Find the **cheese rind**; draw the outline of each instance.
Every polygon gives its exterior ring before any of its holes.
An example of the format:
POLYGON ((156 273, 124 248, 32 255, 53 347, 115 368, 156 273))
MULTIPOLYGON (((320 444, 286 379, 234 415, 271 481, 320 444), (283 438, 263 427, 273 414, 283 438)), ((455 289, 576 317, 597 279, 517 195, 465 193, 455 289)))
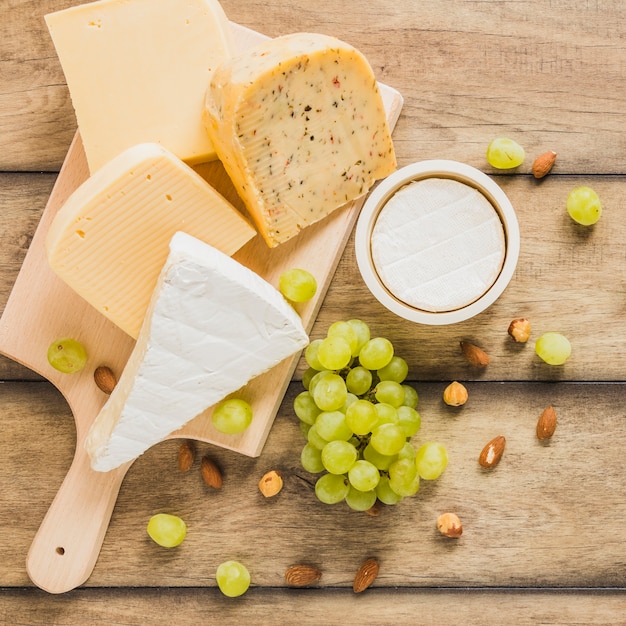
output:
POLYGON ((316 222, 344 204, 365 194, 376 180, 386 176, 396 169, 395 153, 383 103, 372 69, 363 55, 353 47, 335 38, 318 34, 297 33, 269 40, 221 64, 213 75, 207 94, 205 110, 205 124, 219 156, 264 239, 272 247, 291 239, 303 228, 316 222))
POLYGON ((412 182, 403 187, 387 200, 376 219, 371 238, 371 253, 375 269, 386 288, 395 298, 417 309, 432 312, 443 312, 456 310, 472 303, 487 291, 497 279, 504 262, 506 247, 504 229, 499 215, 487 198, 475 188, 455 180, 433 177, 412 182))
POLYGON ((142 142, 159 142, 189 164, 215 159, 216 155, 201 119, 205 92, 214 68, 234 52, 230 25, 219 2, 214 0, 100 0, 47 14, 45 19, 63 69, 85 148, 89 168, 92 173, 125 149, 142 142))
POLYGON ((217 250, 180 231, 172 238, 169 255, 164 265, 138 340, 117 385, 92 425, 85 444, 94 470, 107 471, 135 458, 206 409, 242 387, 250 380, 308 345, 308 337, 298 315, 277 290, 258 275, 217 250))
POLYGON ((159 273, 168 254, 168 243, 176 231, 183 230, 231 255, 257 233, 246 219, 201 177, 173 154, 158 144, 148 143, 130 148, 105 165, 74 191, 53 219, 46 237, 46 249, 48 260, 53 271, 89 303, 133 338, 137 338, 159 273))

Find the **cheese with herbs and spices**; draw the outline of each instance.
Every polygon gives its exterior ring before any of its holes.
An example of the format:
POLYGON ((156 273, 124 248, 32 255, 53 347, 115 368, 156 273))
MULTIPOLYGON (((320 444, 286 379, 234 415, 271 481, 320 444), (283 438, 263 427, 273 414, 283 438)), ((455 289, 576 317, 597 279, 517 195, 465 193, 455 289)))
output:
POLYGON ((371 66, 357 49, 335 38, 320 34, 296 33, 269 40, 221 64, 214 73, 207 94, 204 116, 207 131, 220 158, 260 232, 269 246, 274 247, 294 237, 302 229, 320 220, 341 206, 365 194, 377 180, 385 177, 396 169, 395 153, 383 103, 371 66))

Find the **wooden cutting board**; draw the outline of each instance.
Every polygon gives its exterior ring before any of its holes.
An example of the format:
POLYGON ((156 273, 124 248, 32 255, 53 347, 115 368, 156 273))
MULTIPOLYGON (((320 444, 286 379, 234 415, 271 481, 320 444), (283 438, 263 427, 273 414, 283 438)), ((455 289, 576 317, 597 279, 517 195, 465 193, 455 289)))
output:
MULTIPOLYGON (((69 196, 89 175, 81 139, 77 133, 70 147, 0 321, 0 352, 37 372, 55 385, 67 400, 76 422, 77 444, 73 462, 34 539, 27 558, 27 571, 32 581, 41 588, 52 593, 66 592, 83 583, 91 574, 99 553, 121 483, 132 462, 107 473, 94 472, 90 467, 84 444, 89 427, 108 397, 94 385, 93 372, 100 365, 108 365, 119 376, 134 345, 133 340, 99 313, 58 278, 48 266, 44 248, 45 237, 53 217, 69 196), (63 336, 74 337, 86 347, 90 358, 84 371, 70 375, 58 373, 47 362, 47 348, 51 342, 63 336)), ((291 241, 271 250, 258 235, 236 254, 235 258, 276 286, 281 272, 292 267, 306 268, 314 274, 319 284, 315 298, 297 308, 309 333, 362 205, 362 199, 336 212, 321 222, 308 228, 291 241)), ((242 435, 224 435, 212 428, 210 408, 169 437, 195 439, 251 456, 260 454, 299 358, 297 354, 249 383, 239 395, 251 403, 254 413, 253 424, 242 435)), ((243 206, 221 164, 214 162, 196 167, 197 171, 242 211, 243 206)), ((403 104, 401 94, 385 85, 380 85, 390 125, 394 127, 403 104)), ((241 50, 266 37, 233 23, 234 35, 241 50)))

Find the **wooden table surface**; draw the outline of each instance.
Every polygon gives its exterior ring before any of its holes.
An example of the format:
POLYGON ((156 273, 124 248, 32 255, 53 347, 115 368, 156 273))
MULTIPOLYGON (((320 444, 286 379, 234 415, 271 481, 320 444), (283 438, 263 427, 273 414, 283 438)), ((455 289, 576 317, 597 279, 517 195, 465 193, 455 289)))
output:
MULTIPOLYGON (((422 427, 415 441, 439 440, 449 449, 450 465, 438 482, 424 483, 419 493, 375 517, 316 502, 310 476, 299 467, 300 433, 290 405, 301 388, 302 362, 297 369, 262 455, 255 459, 200 443, 199 454, 210 454, 224 469, 224 487, 218 492, 206 488, 197 467, 185 475, 177 471, 177 441, 162 442, 135 462, 124 481, 96 567, 84 586, 56 596, 34 587, 24 567, 29 546, 71 462, 75 443, 74 421, 65 400, 51 384, 7 358, 0 359, 0 621, 7 624, 138 624, 158 623, 359 624, 626 624, 626 495, 624 465, 626 446, 626 347, 626 5, 620 0, 366 0, 356 3, 345 0, 221 0, 229 19, 270 36, 305 30, 336 35, 364 51, 380 80, 403 93, 404 107, 394 133, 399 166, 434 157, 463 161, 492 175, 513 202, 521 227, 521 252, 517 270, 505 294, 483 314, 453 326, 427 327, 403 321, 380 306, 360 279, 350 238, 313 329, 312 338, 320 337, 334 320, 361 317, 375 333, 389 337, 410 366, 409 377, 419 392, 422 427), (189 536, 177 550, 159 549, 145 534, 146 520, 157 511, 175 512, 188 522, 189 536), (601 197, 605 214, 594 228, 579 227, 566 215, 565 200, 572 187, 590 184, 601 197), (528 158, 517 171, 504 174, 490 169, 484 157, 489 140, 503 134, 524 145, 528 158), (242 598, 226 599, 215 587, 215 566, 230 557, 244 562, 252 573, 252 587, 242 598), (562 332, 572 341, 573 356, 562 368, 545 365, 534 354, 534 339, 549 329, 562 332), (284 570, 295 563, 310 563, 324 572, 315 588, 297 590, 285 586, 284 570), (495 471, 483 472, 476 461, 483 444, 499 433, 507 437, 506 453, 495 471), (351 591, 354 574, 363 560, 372 555, 380 561, 380 573, 373 586, 358 596, 351 591), (462 517, 465 532, 458 541, 442 538, 434 526, 438 514, 450 510, 462 517), (468 365, 458 350, 462 338, 480 344, 491 356, 491 364, 480 372, 468 365), (440 396, 451 379, 465 382, 471 398, 461 410, 449 410, 440 396), (269 468, 282 471, 286 486, 276 498, 265 500, 257 490, 257 481, 269 468), (548 404, 557 409, 558 429, 548 444, 535 439, 535 423, 548 404), (533 158, 549 149, 559 153, 552 175, 539 182, 529 174, 533 158), (510 320, 523 316, 532 322, 531 341, 517 345, 506 335, 510 320)), ((77 126, 65 82, 42 15, 75 4, 76 0, 0 0, 0 311, 4 307, 77 126)))

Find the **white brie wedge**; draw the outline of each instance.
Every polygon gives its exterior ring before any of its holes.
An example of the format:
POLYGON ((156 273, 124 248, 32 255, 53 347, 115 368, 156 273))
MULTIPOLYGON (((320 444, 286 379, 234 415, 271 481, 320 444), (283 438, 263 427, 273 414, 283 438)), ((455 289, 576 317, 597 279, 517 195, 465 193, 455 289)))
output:
POLYGON ((280 293, 265 280, 233 259, 190 235, 178 231, 172 238, 168 257, 163 267, 135 347, 113 392, 91 426, 85 445, 95 471, 108 471, 134 459, 206 409, 242 387, 250 380, 308 345, 308 337, 298 315, 280 293))

